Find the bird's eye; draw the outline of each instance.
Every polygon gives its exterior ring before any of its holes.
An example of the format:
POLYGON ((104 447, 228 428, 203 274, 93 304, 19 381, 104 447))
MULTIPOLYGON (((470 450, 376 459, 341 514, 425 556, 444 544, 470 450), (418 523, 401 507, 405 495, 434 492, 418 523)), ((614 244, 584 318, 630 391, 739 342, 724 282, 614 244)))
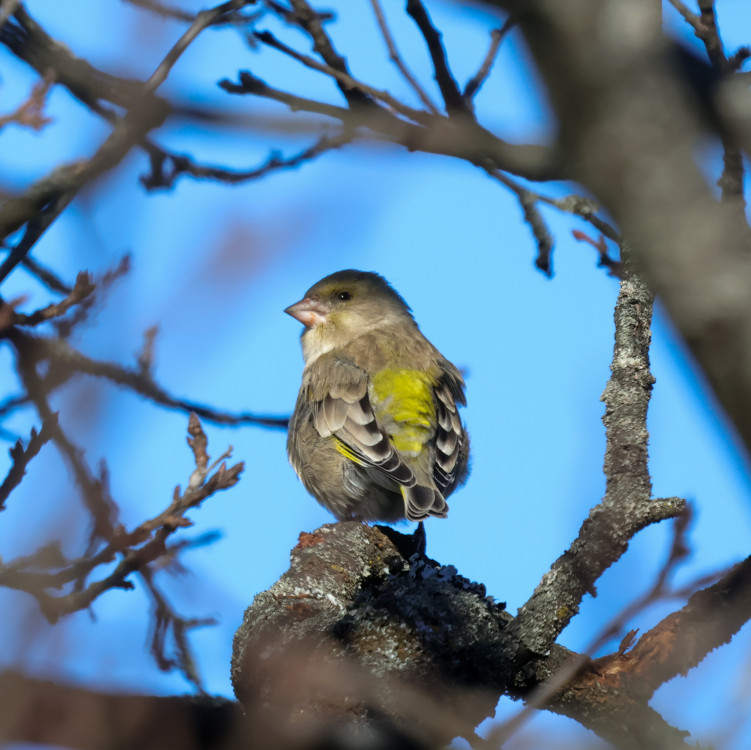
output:
POLYGON ((347 301, 351 299, 351 294, 347 291, 342 291, 337 293, 337 298, 342 301, 347 301))

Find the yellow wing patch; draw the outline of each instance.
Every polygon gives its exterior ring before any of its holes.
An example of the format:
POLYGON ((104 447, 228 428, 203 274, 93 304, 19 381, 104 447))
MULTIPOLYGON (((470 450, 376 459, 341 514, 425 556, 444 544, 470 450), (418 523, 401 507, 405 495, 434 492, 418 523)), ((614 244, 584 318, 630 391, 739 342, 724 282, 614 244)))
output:
POLYGON ((373 394, 375 398, 374 408, 379 412, 385 412, 391 420, 399 423, 399 431, 390 436, 395 448, 400 452, 410 453, 418 453, 431 435, 435 407, 433 397, 434 378, 422 371, 406 369, 387 369, 378 372, 372 378, 373 394))

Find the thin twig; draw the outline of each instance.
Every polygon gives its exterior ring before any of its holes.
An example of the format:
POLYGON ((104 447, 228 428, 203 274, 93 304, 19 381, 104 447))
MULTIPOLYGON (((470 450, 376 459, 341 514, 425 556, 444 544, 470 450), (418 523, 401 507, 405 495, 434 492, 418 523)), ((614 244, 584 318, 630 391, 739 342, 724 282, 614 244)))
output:
POLYGON ((338 70, 329 65, 320 63, 312 58, 302 54, 280 41, 270 31, 263 31, 254 33, 254 38, 263 43, 280 51, 301 63, 308 68, 321 72, 334 78, 344 91, 358 90, 368 97, 382 101, 398 113, 422 124, 432 123, 432 117, 421 110, 417 110, 404 104, 386 91, 373 88, 352 77, 349 73, 338 70))
MULTIPOLYGON (((236 484, 244 466, 241 462, 229 468, 223 462, 206 481, 195 482, 193 473, 183 494, 177 486, 168 507, 156 516, 142 523, 129 533, 118 527, 107 543, 99 550, 78 560, 70 561, 63 558, 58 547, 44 548, 31 556, 0 565, 0 584, 30 593, 36 597, 46 617, 53 622, 65 615, 86 608, 105 591, 115 588, 133 588, 127 577, 167 554, 175 554, 165 546, 167 538, 178 529, 191 525, 185 514, 218 491, 230 488, 236 484), (85 579, 95 568, 112 562, 118 555, 121 559, 110 573, 101 579, 85 584, 85 579), (58 588, 76 581, 81 581, 83 585, 63 595, 54 596, 47 592, 52 588, 58 588)), ((192 416, 190 421, 192 438, 201 442, 205 453, 205 435, 196 418, 192 416)))
POLYGON ((30 314, 13 313, 11 319, 12 325, 33 326, 55 319, 63 315, 72 307, 79 304, 94 293, 96 286, 87 272, 80 272, 77 277, 75 284, 68 296, 59 302, 51 304, 30 314))
POLYGON ((406 11, 412 17, 426 41, 433 65, 435 74, 435 78, 443 98, 447 113, 471 115, 471 111, 468 107, 461 93, 448 64, 446 53, 441 40, 441 34, 434 26, 421 0, 407 0, 406 11))
MULTIPOLYGON (((544 708, 553 697, 567 686, 580 671, 591 662, 591 657, 609 641, 623 631, 629 622, 637 615, 655 603, 675 599, 684 599, 710 583, 716 581, 726 570, 701 575, 690 583, 677 589, 667 587, 668 580, 689 553, 685 538, 691 515, 688 511, 674 521, 671 549, 654 582, 646 592, 623 608, 603 627, 582 652, 575 655, 548 679, 537 687, 525 700, 525 706, 509 719, 492 729, 486 739, 487 747, 500 747, 528 722, 537 710, 544 708)), ((625 650, 629 641, 620 645, 619 652, 625 650)))
MULTIPOLYGON (((551 255, 553 247, 553 237, 536 203, 543 203, 559 210, 579 216, 594 226, 615 242, 620 243, 620 237, 613 227, 594 214, 599 209, 593 201, 574 194, 558 199, 548 197, 529 189, 499 170, 483 168, 490 176, 514 192, 522 208, 525 220, 530 227, 537 243, 538 249, 535 265, 548 276, 552 275, 551 255)), ((601 255, 601 263, 605 268, 606 264, 601 255)), ((615 266, 611 264, 606 266, 611 270, 615 266)))
POLYGON ((85 184, 118 165, 135 144, 139 144, 149 131, 160 124, 166 118, 169 108, 153 95, 158 86, 163 82, 179 58, 198 35, 217 18, 246 4, 246 0, 231 0, 210 10, 200 12, 192 24, 168 52, 145 83, 138 87, 138 94, 125 116, 118 120, 111 134, 88 161, 70 165, 62 172, 58 170, 47 178, 34 185, 23 196, 6 202, 0 209, 0 239, 26 224, 27 228, 22 239, 0 265, 0 282, 20 262, 46 229, 65 208, 85 184))
MULTIPOLYGON (((281 429, 287 429, 288 417, 264 416, 246 412, 234 414, 214 409, 208 406, 172 396, 151 378, 150 373, 109 362, 96 360, 88 357, 65 341, 43 337, 35 337, 17 330, 9 337, 19 351, 34 351, 33 357, 39 360, 48 360, 52 365, 51 370, 69 373, 81 373, 103 378, 145 397, 155 403, 169 408, 187 412, 194 412, 204 419, 223 424, 253 424, 259 426, 281 429)), ((42 380, 38 380, 39 388, 50 387, 42 380)))
MULTIPOLYGON (((6 115, 0 116, 0 129, 11 123, 37 131, 54 121, 43 112, 53 81, 49 76, 45 79, 35 84, 27 100, 20 104, 15 111, 6 115)), ((4 23, 0 20, 0 26, 4 23)))
POLYGON ((150 173, 141 177, 140 181, 147 190, 172 187, 179 176, 184 175, 199 179, 213 180, 228 184, 236 184, 260 178, 274 171, 294 168, 325 153, 342 147, 355 139, 355 134, 347 130, 336 136, 322 136, 312 145, 295 155, 285 158, 277 153, 272 153, 263 165, 254 169, 244 171, 197 164, 187 156, 170 153, 164 150, 156 150, 150 154, 150 173))
MULTIPOLYGON (((336 50, 331 39, 324 29, 321 15, 314 10, 306 0, 290 0, 293 10, 294 21, 306 32, 311 39, 315 50, 328 66, 339 72, 349 76, 350 75, 345 58, 340 55, 336 50)), ((350 106, 366 105, 372 105, 371 99, 359 89, 345 86, 341 81, 336 80, 339 87, 350 106)))
POLYGON ((516 23, 516 16, 509 16, 501 28, 492 30, 490 46, 482 63, 476 74, 468 81, 464 89, 463 96, 465 102, 469 105, 476 94, 487 79, 497 56, 498 51, 503 40, 516 23))
POLYGON ((151 645, 151 653, 159 668, 166 672, 177 668, 202 695, 205 691, 188 636, 189 630, 217 623, 214 618, 185 618, 177 614, 155 583, 152 571, 149 566, 143 566, 138 572, 151 596, 154 606, 151 645), (174 645, 173 656, 168 655, 167 637, 171 633, 174 645))
POLYGON ((25 474, 27 465, 39 452, 44 445, 53 438, 53 428, 57 422, 57 414, 53 414, 51 418, 43 422, 41 430, 37 432, 33 427, 26 448, 20 440, 10 449, 11 466, 4 480, 0 486, 0 510, 4 509, 5 502, 13 489, 19 485, 25 474))
POLYGON ((27 254, 23 259, 21 263, 26 269, 49 289, 55 292, 66 295, 71 292, 72 287, 64 282, 52 271, 34 259, 31 255, 27 254))
POLYGON ((428 110, 435 115, 440 112, 414 75, 409 69, 398 51, 393 37, 386 21, 385 15, 379 0, 370 0, 380 30, 387 47, 389 55, 389 59, 394 63, 401 73, 404 78, 411 87, 428 110))

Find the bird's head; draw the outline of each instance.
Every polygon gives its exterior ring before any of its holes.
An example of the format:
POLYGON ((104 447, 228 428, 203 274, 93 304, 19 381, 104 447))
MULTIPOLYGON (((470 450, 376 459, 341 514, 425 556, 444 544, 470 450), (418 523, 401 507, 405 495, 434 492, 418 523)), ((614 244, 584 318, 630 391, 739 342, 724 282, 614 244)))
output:
POLYGON ((302 300, 286 308, 285 312, 303 323, 303 353, 307 363, 333 348, 344 345, 367 331, 380 326, 392 324, 414 324, 410 309, 403 299, 383 277, 375 273, 352 270, 343 270, 327 276, 309 289, 302 300))

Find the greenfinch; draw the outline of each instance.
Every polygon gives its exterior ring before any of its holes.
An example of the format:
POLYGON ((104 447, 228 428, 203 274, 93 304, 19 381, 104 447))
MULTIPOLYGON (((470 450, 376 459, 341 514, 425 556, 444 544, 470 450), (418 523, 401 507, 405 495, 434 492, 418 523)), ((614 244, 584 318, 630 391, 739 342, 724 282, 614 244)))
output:
POLYGON ((449 509, 445 498, 465 481, 468 471, 469 439, 456 408, 466 404, 462 374, 421 333, 406 302, 381 275, 346 269, 323 278, 306 292, 303 299, 284 310, 305 326, 301 338, 305 366, 301 386, 289 427, 287 449, 291 464, 308 491, 338 519, 392 522, 404 519, 418 522, 430 516, 445 517, 449 509))

